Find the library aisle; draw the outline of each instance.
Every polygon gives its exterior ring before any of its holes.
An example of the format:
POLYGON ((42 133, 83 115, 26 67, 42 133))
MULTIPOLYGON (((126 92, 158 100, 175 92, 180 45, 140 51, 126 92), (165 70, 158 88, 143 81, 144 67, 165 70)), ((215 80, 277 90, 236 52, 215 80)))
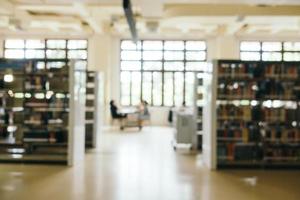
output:
POLYGON ((0 165, 0 200, 28 199, 33 200, 101 200, 197 200, 201 199, 220 200, 228 200, 237 199, 250 200, 283 199, 294 200, 299 199, 300 172, 296 171, 254 170, 256 171, 233 170, 209 171, 203 167, 195 155, 189 154, 184 150, 174 152, 171 146, 172 136, 172 129, 163 127, 148 127, 139 132, 130 132, 106 131, 101 139, 101 149, 97 149, 87 154, 85 163, 71 168, 63 166, 27 165, 18 165, 4 164, 0 165))

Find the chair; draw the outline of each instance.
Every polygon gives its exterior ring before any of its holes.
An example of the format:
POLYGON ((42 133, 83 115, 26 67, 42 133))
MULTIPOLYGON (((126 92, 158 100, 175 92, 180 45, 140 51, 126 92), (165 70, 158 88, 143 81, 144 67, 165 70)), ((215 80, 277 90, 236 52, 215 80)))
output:
POLYGON ((151 117, 149 112, 148 111, 144 113, 139 115, 139 120, 140 120, 142 125, 143 125, 145 121, 149 122, 150 126, 151 124, 151 117))
POLYGON ((122 130, 124 129, 124 118, 126 118, 125 116, 119 115, 115 113, 112 112, 112 110, 110 110, 111 112, 111 125, 113 125, 116 120, 119 124, 120 126, 121 131, 122 130))

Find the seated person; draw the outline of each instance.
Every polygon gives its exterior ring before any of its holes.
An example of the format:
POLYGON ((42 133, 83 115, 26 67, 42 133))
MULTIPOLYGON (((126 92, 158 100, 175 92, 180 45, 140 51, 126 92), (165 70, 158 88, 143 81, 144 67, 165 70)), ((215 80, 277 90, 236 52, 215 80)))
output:
POLYGON ((150 113, 148 109, 148 105, 147 101, 142 100, 140 105, 139 108, 139 114, 140 126, 141 126, 143 121, 148 120, 150 120, 150 113))
POLYGON ((112 100, 110 102, 110 107, 111 115, 113 119, 121 119, 126 118, 126 115, 125 114, 121 114, 118 112, 118 108, 115 104, 115 102, 116 101, 112 100))

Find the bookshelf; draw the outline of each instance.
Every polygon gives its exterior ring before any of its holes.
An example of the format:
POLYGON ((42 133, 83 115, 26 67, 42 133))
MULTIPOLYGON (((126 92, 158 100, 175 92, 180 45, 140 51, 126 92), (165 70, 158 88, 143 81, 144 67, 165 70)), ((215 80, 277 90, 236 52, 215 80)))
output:
POLYGON ((210 71, 206 73, 203 83, 204 85, 204 92, 203 125, 204 135, 203 156, 206 164, 212 169, 233 167, 236 168, 246 167, 277 168, 300 168, 300 133, 299 129, 300 113, 299 105, 300 95, 299 85, 300 85, 300 62, 274 62, 252 61, 226 60, 216 60, 210 67, 210 71))
POLYGON ((87 71, 86 76, 87 74, 86 85, 86 118, 85 122, 86 142, 86 148, 96 148, 98 144, 98 139, 101 133, 102 118, 101 114, 103 113, 104 96, 103 95, 104 88, 103 87, 103 75, 99 72, 91 71, 87 71))
POLYGON ((55 62, 62 62, 70 64, 57 68, 38 67, 43 60, 34 59, 24 60, 0 59, 0 66, 1 113, 2 120, 1 122, 0 148, 0 162, 7 162, 36 163, 56 163, 73 165, 75 161, 83 158, 84 151, 80 150, 84 143, 80 138, 84 131, 84 119, 80 119, 84 116, 85 82, 85 67, 80 62, 57 59, 55 62))
POLYGON ((196 126, 197 144, 197 149, 200 150, 202 149, 202 137, 203 132, 202 129, 203 123, 202 125, 203 105, 203 73, 196 73, 195 76, 195 96, 194 94, 195 102, 195 112, 196 126))

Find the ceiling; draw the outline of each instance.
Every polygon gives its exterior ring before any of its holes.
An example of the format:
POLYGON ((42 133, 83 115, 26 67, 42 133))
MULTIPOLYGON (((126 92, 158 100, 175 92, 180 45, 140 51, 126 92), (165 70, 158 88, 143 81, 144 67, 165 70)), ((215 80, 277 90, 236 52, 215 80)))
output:
MULTIPOLYGON (((173 4, 177 3, 184 4, 217 4, 215 3, 222 4, 247 4, 252 5, 256 4, 277 5, 300 5, 300 1, 298 0, 161 0, 161 2, 166 3, 173 4)), ((11 2, 19 3, 38 4, 72 4, 75 0, 12 0, 11 2)), ((77 0, 79 2, 87 3, 92 4, 121 4, 121 0, 77 0)), ((143 0, 132 0, 133 3, 138 3, 142 1, 143 0)))
MULTIPOLYGON (((202 37, 220 35, 253 35, 257 34, 270 35, 291 35, 296 37, 300 35, 300 0, 150 0, 132 0, 139 35, 166 36, 180 35, 202 37)), ((41 34, 45 33, 58 34, 86 35, 99 34, 105 33, 124 36, 129 34, 128 26, 124 16, 121 4, 122 0, 0 0, 0 34, 15 34, 32 33, 41 34)))

